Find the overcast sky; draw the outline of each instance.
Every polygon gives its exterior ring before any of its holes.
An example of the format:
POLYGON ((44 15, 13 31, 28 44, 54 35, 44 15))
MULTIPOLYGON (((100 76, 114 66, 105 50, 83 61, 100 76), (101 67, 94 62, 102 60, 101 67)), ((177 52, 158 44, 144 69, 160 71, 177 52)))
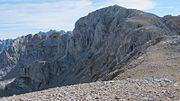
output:
POLYGON ((36 33, 40 31, 47 31, 51 29, 62 30, 73 30, 75 22, 81 17, 86 15, 90 12, 100 8, 108 6, 117 4, 124 7, 129 8, 133 8, 145 11, 154 13, 160 16, 163 16, 168 14, 175 15, 180 15, 180 0, 0 0, 0 39, 13 38, 31 33, 36 33))

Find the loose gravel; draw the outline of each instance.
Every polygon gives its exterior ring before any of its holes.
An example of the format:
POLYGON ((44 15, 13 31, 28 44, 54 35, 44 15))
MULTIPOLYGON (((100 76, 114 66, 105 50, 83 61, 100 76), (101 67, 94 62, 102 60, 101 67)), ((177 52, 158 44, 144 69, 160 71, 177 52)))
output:
POLYGON ((157 79, 149 78, 151 79, 137 80, 130 79, 118 81, 110 81, 98 82, 81 84, 62 87, 55 88, 46 90, 29 93, 21 95, 13 95, 15 96, 1 98, 0 101, 180 101, 180 82, 174 82, 168 79, 162 78, 157 79))

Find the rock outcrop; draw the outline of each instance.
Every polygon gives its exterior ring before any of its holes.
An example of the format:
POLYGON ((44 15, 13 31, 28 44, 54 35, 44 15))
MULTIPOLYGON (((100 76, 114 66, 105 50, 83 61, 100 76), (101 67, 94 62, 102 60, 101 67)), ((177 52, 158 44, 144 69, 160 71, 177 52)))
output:
POLYGON ((40 32, 36 34, 41 35, 45 36, 43 35, 49 36, 54 33, 58 33, 71 35, 72 33, 72 31, 67 31, 67 32, 63 30, 58 31, 56 30, 51 30, 53 29, 49 30, 48 32, 44 32, 40 31, 40 32))
POLYGON ((163 17, 166 19, 172 21, 178 25, 180 28, 180 14, 179 16, 175 16, 167 15, 163 17))
POLYGON ((5 86, 2 90, 2 95, 6 96, 39 90, 52 87, 61 86, 80 83, 96 81, 104 77, 113 71, 122 67, 126 62, 128 60, 135 55, 140 53, 153 44, 157 43, 165 36, 169 36, 178 35, 180 31, 178 26, 172 22, 165 19, 152 14, 133 9, 127 9, 116 5, 105 8, 96 11, 91 13, 86 16, 81 18, 76 22, 74 30, 72 35, 58 33, 54 33, 49 36, 44 36, 36 34, 35 36, 29 35, 15 39, 10 47, 0 54, 0 73, 1 80, 7 80, 15 78, 15 80, 5 86))
POLYGON ((8 39, 4 40, 0 40, 0 53, 7 47, 12 43, 12 39, 8 39))
MULTIPOLYGON (((180 36, 173 36, 171 37, 167 36, 169 37, 164 37, 160 42, 149 47, 141 53, 136 55, 133 57, 128 61, 127 61, 126 65, 125 65, 119 69, 117 69, 111 73, 109 74, 112 74, 108 76, 110 76, 116 77, 112 79, 115 80, 121 80, 129 78, 133 79, 137 79, 156 78, 166 78, 171 80, 174 81, 180 82, 180 59, 180 36), (118 75, 118 72, 122 72, 120 73, 118 75)), ((107 78, 107 75, 106 77, 103 78, 107 78)))

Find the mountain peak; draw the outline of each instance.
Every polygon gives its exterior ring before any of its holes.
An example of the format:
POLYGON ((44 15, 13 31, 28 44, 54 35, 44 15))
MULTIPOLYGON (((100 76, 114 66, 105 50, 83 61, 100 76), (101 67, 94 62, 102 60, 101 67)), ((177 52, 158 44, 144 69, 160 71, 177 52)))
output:
MULTIPOLYGON (((140 55, 144 53, 148 47, 155 45, 163 40, 165 37, 170 36, 177 35, 180 30, 177 25, 166 20, 153 14, 148 13, 141 11, 130 9, 123 8, 119 6, 115 5, 97 10, 78 20, 75 25, 75 28, 72 35, 67 34, 59 35, 59 33, 63 33, 66 31, 59 31, 51 30, 48 32, 42 32, 39 34, 46 34, 51 36, 43 38, 37 34, 34 36, 27 37, 23 37, 19 40, 20 39, 15 39, 12 45, 3 53, 5 54, 0 54, 0 73, 0 80, 7 80, 15 78, 12 82, 6 84, 2 91, 2 95, 6 96, 44 89, 53 87, 69 85, 80 83, 91 82, 101 80, 111 80, 120 73, 124 72, 128 68, 126 68, 132 60, 139 57, 141 59, 140 55)), ((174 47, 178 46, 175 43, 174 47)), ((137 66, 134 63, 133 66, 137 66)))

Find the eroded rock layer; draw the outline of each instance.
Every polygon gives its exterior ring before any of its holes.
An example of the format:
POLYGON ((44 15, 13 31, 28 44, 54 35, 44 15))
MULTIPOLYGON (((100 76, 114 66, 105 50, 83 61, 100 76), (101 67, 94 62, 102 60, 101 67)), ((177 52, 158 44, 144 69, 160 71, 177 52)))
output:
POLYGON ((58 33, 54 33, 49 36, 45 36, 36 34, 35 36, 29 35, 15 39, 10 47, 4 51, 0 55, 0 76, 1 80, 11 80, 11 82, 5 83, 2 84, 2 95, 6 96, 39 90, 52 87, 61 86, 80 83, 96 81, 104 77, 113 71, 120 68, 128 60, 135 55, 143 51, 150 46, 157 43, 165 36, 178 35, 180 31, 177 25, 170 21, 164 18, 161 18, 155 15, 137 10, 123 8, 116 5, 105 8, 96 11, 88 14, 87 16, 81 18, 76 22, 75 27, 73 31, 73 35, 64 34, 58 33))

